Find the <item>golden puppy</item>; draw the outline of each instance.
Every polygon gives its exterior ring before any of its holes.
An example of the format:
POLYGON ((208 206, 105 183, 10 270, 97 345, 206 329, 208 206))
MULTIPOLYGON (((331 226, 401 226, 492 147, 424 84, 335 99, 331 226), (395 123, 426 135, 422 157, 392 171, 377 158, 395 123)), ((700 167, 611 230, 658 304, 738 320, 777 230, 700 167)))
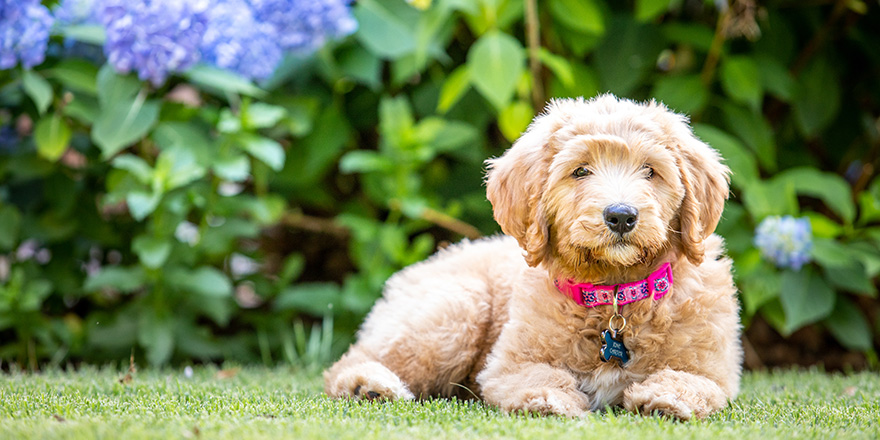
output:
POLYGON ((325 392, 332 397, 399 399, 434 396, 477 396, 505 410, 577 416, 612 404, 643 413, 658 412, 684 419, 703 417, 724 407, 738 392, 742 358, 736 290, 731 277, 731 261, 723 255, 723 239, 713 234, 728 195, 728 171, 715 151, 694 137, 684 118, 653 102, 640 104, 606 95, 590 100, 554 100, 504 156, 488 161, 487 193, 497 221, 507 235, 455 245, 393 276, 360 330, 356 344, 325 373, 325 392))

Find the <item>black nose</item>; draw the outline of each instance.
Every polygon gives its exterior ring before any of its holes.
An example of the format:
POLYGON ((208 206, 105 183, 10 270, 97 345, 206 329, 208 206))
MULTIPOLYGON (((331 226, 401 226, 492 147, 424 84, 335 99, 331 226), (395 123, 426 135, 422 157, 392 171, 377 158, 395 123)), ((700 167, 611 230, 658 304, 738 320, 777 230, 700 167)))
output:
POLYGON ((623 204, 615 204, 607 207, 603 211, 605 223, 610 230, 620 235, 631 231, 635 226, 638 220, 638 211, 634 206, 623 204))

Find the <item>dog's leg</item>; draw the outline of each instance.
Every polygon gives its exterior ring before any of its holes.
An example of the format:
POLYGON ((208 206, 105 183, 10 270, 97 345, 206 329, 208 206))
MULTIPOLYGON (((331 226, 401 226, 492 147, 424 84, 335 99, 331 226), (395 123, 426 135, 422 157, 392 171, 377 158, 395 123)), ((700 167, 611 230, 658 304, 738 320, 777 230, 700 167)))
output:
POLYGON ((546 415, 553 414, 575 417, 579 417, 586 413, 589 407, 589 398, 577 389, 577 381, 571 373, 563 369, 540 363, 528 363, 505 367, 497 359, 492 361, 486 370, 479 375, 477 380, 482 386, 483 394, 486 401, 501 408, 505 412, 523 411, 546 415))
POLYGON ((328 396, 336 398, 352 398, 362 400, 410 400, 415 397, 396 374, 355 346, 330 368, 324 373, 325 383, 325 391, 328 396))
POLYGON ((726 406, 727 402, 727 396, 720 386, 706 377, 684 372, 666 369, 648 376, 643 382, 631 384, 625 391, 623 404, 627 410, 648 415, 654 412, 675 417, 682 420, 688 420, 692 418, 702 418, 726 406))

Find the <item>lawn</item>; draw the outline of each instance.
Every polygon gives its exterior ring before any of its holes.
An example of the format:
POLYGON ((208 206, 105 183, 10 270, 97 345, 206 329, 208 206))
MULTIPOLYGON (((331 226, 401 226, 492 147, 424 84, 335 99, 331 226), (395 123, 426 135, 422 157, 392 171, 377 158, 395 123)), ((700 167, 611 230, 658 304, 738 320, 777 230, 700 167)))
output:
POLYGON ((143 370, 125 378, 125 371, 114 368, 84 368, 74 372, 50 371, 38 374, 14 373, 0 375, 0 439, 33 438, 93 439, 186 438, 232 439, 267 438, 350 438, 354 439, 431 438, 546 438, 550 439, 699 438, 781 438, 880 438, 880 375, 874 373, 828 374, 817 371, 796 372, 748 373, 744 377, 741 395, 728 409, 706 420, 683 423, 656 417, 642 417, 615 410, 575 420, 557 417, 509 416, 480 403, 439 400, 397 403, 361 403, 329 400, 322 393, 321 374, 280 367, 272 369, 251 367, 220 369, 212 367, 196 367, 190 376, 181 369, 143 370))

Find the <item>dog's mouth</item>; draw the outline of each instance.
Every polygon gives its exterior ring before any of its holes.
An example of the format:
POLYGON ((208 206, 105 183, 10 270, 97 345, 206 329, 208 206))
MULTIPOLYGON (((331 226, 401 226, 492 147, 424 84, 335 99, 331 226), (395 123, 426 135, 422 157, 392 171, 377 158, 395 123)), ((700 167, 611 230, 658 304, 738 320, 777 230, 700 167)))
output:
POLYGON ((637 264, 646 262, 650 254, 649 250, 643 248, 624 238, 618 238, 598 247, 576 246, 577 258, 577 265, 592 264, 599 262, 615 266, 632 266, 637 264))

